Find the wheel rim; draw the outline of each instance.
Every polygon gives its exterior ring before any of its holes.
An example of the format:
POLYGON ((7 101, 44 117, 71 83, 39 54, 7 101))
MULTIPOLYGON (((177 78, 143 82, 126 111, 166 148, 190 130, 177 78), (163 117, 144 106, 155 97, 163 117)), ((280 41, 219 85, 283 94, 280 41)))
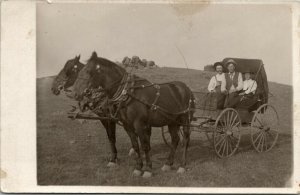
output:
POLYGON ((278 114, 273 106, 266 104, 265 104, 258 108, 258 109, 253 117, 251 124, 251 138, 252 144, 256 151, 259 152, 265 152, 270 150, 273 148, 277 141, 279 132, 278 133, 279 119, 278 114))
POLYGON ((214 147, 217 155, 222 158, 230 156, 234 154, 238 147, 240 142, 241 136, 240 132, 241 120, 236 110, 229 108, 224 110, 223 110, 221 114, 218 117, 215 124, 214 135, 213 134, 214 147))

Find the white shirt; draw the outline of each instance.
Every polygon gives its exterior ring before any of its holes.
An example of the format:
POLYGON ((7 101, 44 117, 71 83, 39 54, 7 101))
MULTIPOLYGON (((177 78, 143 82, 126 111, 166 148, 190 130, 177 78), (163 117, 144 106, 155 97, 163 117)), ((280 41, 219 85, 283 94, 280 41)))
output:
POLYGON ((255 93, 256 89, 257 89, 257 85, 256 81, 255 81, 251 79, 247 80, 246 79, 243 83, 243 89, 245 92, 245 94, 248 94, 252 92, 255 93))
MULTIPOLYGON (((242 75, 239 71, 238 80, 238 86, 235 88, 233 84, 231 87, 229 93, 235 89, 236 91, 239 91, 243 89, 243 80, 242 75)), ((235 75, 236 72, 234 72, 233 74, 232 72, 232 76, 229 72, 229 75, 230 79, 233 79, 235 75)))
POLYGON ((221 82, 221 91, 225 91, 226 84, 225 75, 224 73, 220 74, 217 74, 211 78, 211 79, 208 86, 208 91, 211 92, 219 85, 218 82, 221 82))

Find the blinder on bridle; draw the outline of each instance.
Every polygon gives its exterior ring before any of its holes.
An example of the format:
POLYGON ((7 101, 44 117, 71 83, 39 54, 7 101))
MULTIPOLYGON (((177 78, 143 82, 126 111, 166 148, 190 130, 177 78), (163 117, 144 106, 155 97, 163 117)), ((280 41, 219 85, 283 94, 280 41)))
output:
POLYGON ((72 71, 74 72, 78 72, 78 65, 76 63, 73 67, 72 71))
POLYGON ((96 71, 98 72, 102 71, 100 69, 100 65, 98 63, 96 66, 96 71))

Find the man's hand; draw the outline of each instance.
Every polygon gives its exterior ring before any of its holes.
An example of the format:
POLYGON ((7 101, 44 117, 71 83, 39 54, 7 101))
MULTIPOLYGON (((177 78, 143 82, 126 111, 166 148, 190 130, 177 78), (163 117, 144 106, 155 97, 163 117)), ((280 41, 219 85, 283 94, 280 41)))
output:
POLYGON ((245 92, 243 92, 238 95, 245 95, 245 92))

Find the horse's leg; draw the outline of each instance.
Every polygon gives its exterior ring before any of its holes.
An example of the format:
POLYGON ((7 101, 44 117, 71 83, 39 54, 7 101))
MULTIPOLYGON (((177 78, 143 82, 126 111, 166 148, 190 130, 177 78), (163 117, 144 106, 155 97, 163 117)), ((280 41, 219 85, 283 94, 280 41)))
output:
POLYGON ((152 164, 150 152, 151 148, 150 142, 151 132, 151 128, 150 126, 145 129, 144 133, 142 132, 141 131, 141 135, 139 135, 141 146, 145 154, 145 158, 146 162, 145 169, 143 176, 143 177, 147 178, 152 176, 152 164))
POLYGON ((162 171, 167 171, 171 170, 171 166, 173 165, 175 153, 180 139, 178 134, 179 128, 179 127, 176 123, 175 125, 173 124, 174 125, 169 125, 168 128, 169 132, 171 136, 171 142, 170 152, 168 158, 166 162, 162 168, 162 171))
POLYGON ((114 121, 110 120, 101 120, 101 122, 103 125, 106 131, 110 144, 111 151, 111 155, 109 161, 110 162, 106 165, 109 167, 113 167, 116 166, 117 156, 116 141, 116 133, 115 135, 116 129, 116 123, 114 121))
POLYGON ((132 146, 136 153, 135 158, 136 162, 135 169, 133 173, 133 175, 138 176, 140 176, 142 173, 143 162, 141 156, 139 148, 138 139, 137 135, 135 133, 134 128, 129 126, 130 125, 124 124, 124 128, 127 133, 129 136, 130 137, 132 146))
POLYGON ((137 131, 138 137, 139 137, 142 149, 145 154, 146 166, 145 164, 144 171, 143 177, 151 177, 152 175, 152 164, 150 154, 151 146, 150 146, 151 128, 150 126, 140 120, 137 119, 134 123, 134 127, 137 131))
MULTIPOLYGON (((132 147, 130 149, 128 154, 129 156, 133 156, 133 155, 137 154, 134 149, 134 148, 132 140, 131 141, 132 147)), ((131 139, 129 131, 130 131, 129 127, 125 125, 123 125, 124 128, 126 132, 130 139, 131 139), (129 129, 126 129, 127 128, 129 129)))
MULTIPOLYGON (((189 122, 185 122, 184 124, 188 124, 183 126, 183 154, 182 158, 181 165, 178 170, 177 173, 183 173, 185 172, 186 160, 187 154, 187 150, 189 145, 190 139, 190 129, 189 122)), ((184 120, 187 121, 189 120, 184 120)))

